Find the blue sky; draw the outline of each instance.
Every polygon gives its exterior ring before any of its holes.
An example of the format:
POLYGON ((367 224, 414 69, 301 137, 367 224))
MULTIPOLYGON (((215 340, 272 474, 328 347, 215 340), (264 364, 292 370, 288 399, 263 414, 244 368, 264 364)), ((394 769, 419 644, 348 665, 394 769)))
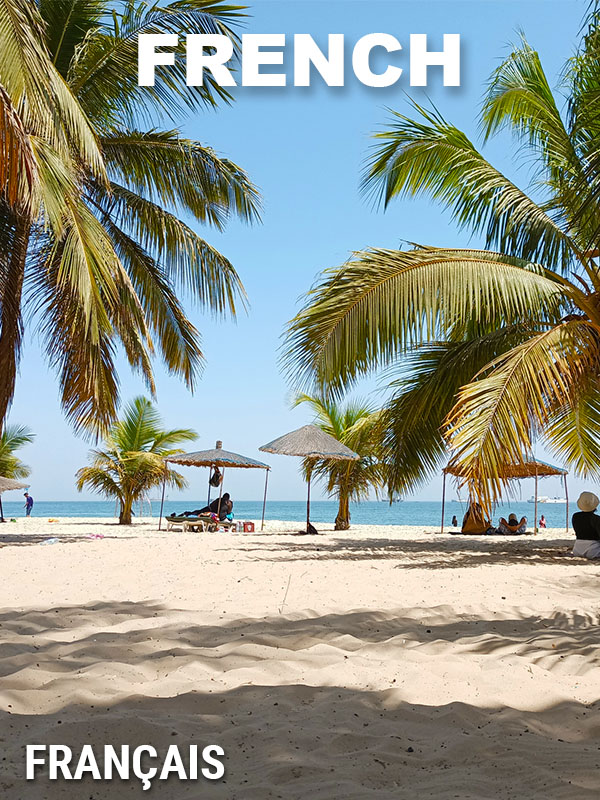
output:
MULTIPOLYGON (((310 88, 237 88, 235 105, 181 121, 186 134, 210 145, 246 168, 265 196, 263 225, 250 227, 233 222, 222 235, 204 228, 200 233, 233 261, 245 284, 252 308, 235 323, 212 320, 190 307, 190 315, 203 333, 207 368, 194 396, 157 366, 158 404, 166 424, 191 426, 200 433, 196 449, 211 448, 218 437, 226 448, 265 460, 273 466, 269 495, 274 499, 296 499, 305 496, 296 459, 258 454, 258 446, 311 420, 309 410, 290 408, 289 389, 278 367, 278 349, 285 324, 298 308, 298 300, 323 269, 341 264, 353 250, 370 246, 397 247, 404 239, 446 246, 478 244, 454 226, 448 213, 424 200, 395 202, 386 213, 373 209, 359 193, 359 178, 372 133, 386 123, 386 107, 408 110, 405 92, 422 101, 423 93, 409 87, 406 72, 399 83, 388 89, 366 88, 348 74, 344 88, 329 88, 316 79, 310 88), (230 378, 222 380, 224 362, 230 378)), ((394 0, 259 0, 252 3, 247 32, 310 33, 323 45, 328 33, 345 33, 348 46, 367 33, 386 32, 395 35, 407 50, 410 33, 429 33, 431 47, 440 47, 442 33, 462 34, 462 86, 444 89, 435 73, 427 92, 443 114, 477 139, 477 110, 486 79, 522 29, 540 53, 551 83, 556 81, 566 58, 572 53, 587 3, 582 0, 536 0, 531 2, 394 0)), ((46 368, 35 339, 28 335, 11 421, 30 425, 38 436, 22 454, 32 468, 32 492, 39 500, 86 498, 74 489, 74 472, 85 463, 89 443, 75 437, 61 415, 55 378, 46 368)), ((484 149, 491 161, 526 187, 528 175, 519 164, 511 139, 498 139, 484 149)), ((239 499, 260 498, 261 476, 243 471, 227 476, 228 489, 239 499)), ((143 385, 123 364, 120 376, 124 400, 144 391, 143 385)), ((206 472, 189 469, 189 498, 204 496, 206 472)), ((416 499, 433 499, 439 495, 439 478, 416 494, 416 499)), ((550 480, 540 486, 544 494, 558 494, 561 488, 550 480)), ((358 393, 376 400, 374 379, 358 393)), ((397 63, 406 68, 409 60, 404 52, 397 63)), ((532 487, 523 486, 523 497, 532 493, 532 487)), ((574 479, 574 490, 584 486, 574 479)))

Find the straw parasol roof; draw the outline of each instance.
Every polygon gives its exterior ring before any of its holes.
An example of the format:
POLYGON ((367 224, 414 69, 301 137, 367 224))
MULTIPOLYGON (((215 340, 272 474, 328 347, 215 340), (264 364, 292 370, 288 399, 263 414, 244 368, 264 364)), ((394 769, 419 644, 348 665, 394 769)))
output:
POLYGON ((260 447, 259 450, 270 453, 302 457, 312 459, 358 460, 359 456, 340 442, 314 425, 307 425, 282 436, 260 447))
MULTIPOLYGON (((224 473, 225 468, 258 469, 265 469, 265 487, 264 491, 261 530, 264 529, 264 523, 267 494, 267 486, 270 469, 269 465, 231 451, 227 451, 222 448, 222 441, 217 440, 214 449, 199 451, 168 456, 163 461, 185 466, 216 468, 222 468, 224 473)), ((163 480, 163 489, 160 514, 159 529, 161 529, 162 513, 164 505, 164 497, 165 483, 163 480)), ((218 508, 221 508, 221 491, 223 476, 221 476, 218 508)), ((211 482, 209 482, 207 505, 210 505, 210 490, 211 482)))
POLYGON ((258 461, 230 451, 222 450, 222 441, 217 441, 214 449, 207 450, 170 456, 164 460, 166 461, 187 466, 209 467, 216 466, 221 467, 270 469, 268 465, 258 461))
POLYGON ((29 485, 7 477, 0 476, 0 493, 5 491, 21 489, 25 489, 29 487, 29 485))
POLYGON ((1 496, 2 492, 11 490, 24 489, 29 487, 29 484, 26 484, 13 479, 2 476, 0 476, 0 522, 5 522, 3 514, 3 510, 1 496))
POLYGON ((307 502, 306 533, 317 532, 310 523, 310 492, 313 461, 318 460, 357 460, 361 457, 336 439, 323 431, 315 425, 306 425, 301 428, 284 435, 259 448, 262 451, 277 454, 302 457, 309 460, 309 467, 307 471, 307 502))
MULTIPOLYGON (((563 476, 568 474, 568 471, 563 468, 549 464, 545 462, 537 460, 529 460, 521 464, 508 464, 502 465, 501 473, 498 477, 506 480, 532 478, 536 477, 563 476)), ((456 466, 449 464, 442 472, 458 477, 465 477, 464 473, 456 466)))

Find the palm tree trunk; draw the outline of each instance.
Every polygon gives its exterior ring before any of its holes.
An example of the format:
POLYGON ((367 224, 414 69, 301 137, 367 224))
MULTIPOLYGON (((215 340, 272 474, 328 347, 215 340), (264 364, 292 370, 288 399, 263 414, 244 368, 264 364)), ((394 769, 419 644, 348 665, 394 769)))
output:
POLYGON ((335 530, 348 530, 350 526, 349 495, 345 491, 341 491, 339 497, 339 504, 338 513, 335 520, 335 530))
POLYGON ((27 252, 31 227, 27 217, 14 216, 14 246, 8 260, 5 280, 0 299, 0 434, 3 429, 7 414, 14 395, 17 372, 20 356, 23 329, 21 311, 21 303, 27 252))
POLYGON ((132 511, 134 499, 131 497, 126 496, 121 503, 121 506, 119 520, 119 524, 132 524, 132 511))

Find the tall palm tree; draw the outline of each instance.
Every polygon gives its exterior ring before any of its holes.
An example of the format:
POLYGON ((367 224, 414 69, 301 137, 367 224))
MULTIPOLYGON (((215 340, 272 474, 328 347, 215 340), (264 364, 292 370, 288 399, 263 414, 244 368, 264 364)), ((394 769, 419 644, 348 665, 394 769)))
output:
POLYGON ((326 272, 321 283, 308 295, 306 306, 290 324, 286 362, 303 381, 338 392, 375 368, 392 365, 397 371, 396 394, 388 408, 385 443, 395 464, 390 477, 393 489, 409 488, 431 475, 448 446, 471 487, 488 506, 506 486, 498 476, 501 463, 521 463, 530 456, 539 436, 580 475, 600 477, 600 170, 600 117, 597 104, 600 88, 599 19, 593 10, 581 46, 563 73, 568 99, 563 109, 551 90, 538 54, 524 39, 492 75, 482 107, 481 119, 485 140, 506 127, 535 167, 532 195, 491 165, 462 131, 444 119, 438 111, 413 104, 415 118, 395 113, 389 130, 376 135, 379 143, 366 171, 365 186, 387 205, 395 198, 429 195, 450 210, 458 225, 485 239, 485 250, 414 246, 407 250, 374 249, 356 254, 346 266, 326 272))
POLYGON ((359 460, 352 461, 324 460, 305 462, 303 467, 307 476, 309 471, 325 480, 328 493, 337 497, 339 505, 335 523, 335 530, 347 530, 350 526, 349 502, 368 499, 370 488, 380 489, 385 483, 385 465, 377 459, 377 435, 378 413, 369 406, 359 401, 340 404, 321 397, 302 394, 295 401, 294 406, 307 402, 315 413, 315 423, 319 428, 345 445, 360 456, 359 460))
POLYGON ((170 372, 181 377, 192 390, 203 362, 199 332, 185 314, 180 293, 214 313, 235 315, 237 304, 246 302, 242 284, 231 263, 176 214, 222 229, 233 214, 251 222, 259 217, 259 194, 243 170, 208 147, 181 135, 174 123, 179 114, 229 101, 229 95, 209 78, 202 87, 186 87, 182 57, 150 87, 137 87, 137 35, 168 32, 223 33, 238 41, 231 27, 242 15, 241 7, 210 0, 175 0, 165 3, 129 0, 117 5, 107 0, 0 0, 0 124, 12 134, 2 142, 11 155, 0 170, 15 178, 5 194, 5 209, 0 209, 0 235, 11 245, 2 247, 0 293, 0 427, 12 398, 19 359, 23 309, 28 308, 42 336, 49 362, 58 372, 64 410, 77 429, 104 432, 116 415, 119 388, 113 360, 120 349, 132 367, 142 374, 150 391, 154 391, 152 358, 156 349, 170 372), (23 208, 23 184, 31 183, 30 200, 23 208), (67 120, 54 133, 55 118, 67 120))
POLYGON ((34 435, 28 427, 15 425, 6 425, 0 436, 0 476, 6 477, 14 479, 19 479, 28 477, 31 471, 29 467, 21 461, 15 453, 25 445, 34 441, 34 435))
POLYGON ((165 480, 168 485, 180 489, 188 485, 181 474, 167 467, 163 458, 183 451, 173 446, 186 441, 191 441, 197 438, 196 432, 190 429, 163 430, 160 416, 149 400, 143 397, 137 397, 125 408, 123 418, 112 425, 102 448, 90 451, 91 464, 77 471, 77 487, 80 492, 85 486, 109 498, 115 498, 120 504, 119 524, 131 524, 134 503, 144 497, 148 490, 161 484, 165 480))

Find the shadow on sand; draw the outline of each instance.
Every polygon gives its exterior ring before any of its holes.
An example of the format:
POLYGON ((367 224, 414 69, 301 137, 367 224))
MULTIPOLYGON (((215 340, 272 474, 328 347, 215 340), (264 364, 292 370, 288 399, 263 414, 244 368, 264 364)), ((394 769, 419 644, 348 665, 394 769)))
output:
POLYGON ((172 611, 169 625, 160 620, 167 611, 161 604, 121 602, 1 613, 3 642, 0 648, 2 760, 0 791, 3 800, 120 800, 124 798, 263 800, 270 798, 325 800, 404 799, 422 798, 486 800, 502 798, 592 800, 600 790, 599 703, 561 702, 534 713, 510 707, 451 702, 442 705, 407 703, 410 688, 390 685, 380 690, 357 689, 325 681, 310 686, 293 668, 325 646, 345 668, 353 657, 359 667, 370 647, 385 645, 388 660, 403 659, 405 649, 426 654, 459 645, 461 653, 496 657, 506 652, 551 671, 560 669, 563 655, 594 660, 600 638, 600 617, 596 614, 555 614, 547 618, 529 616, 500 619, 454 618, 450 609, 403 609, 396 612, 365 611, 289 618, 283 615, 257 619, 238 619, 215 625, 193 624, 193 611, 172 611), (170 744, 221 744, 228 757, 224 782, 193 784, 155 781, 151 790, 143 792, 138 781, 49 783, 43 775, 31 784, 23 781, 24 745, 28 743, 66 744, 78 751, 82 744, 152 744, 164 753, 170 744), (133 679, 128 695, 122 677, 133 679))
POLYGON ((495 537, 443 537, 438 535, 427 539, 362 538, 321 536, 299 541, 285 542, 285 549, 267 539, 246 544, 240 543, 236 550, 247 555, 250 560, 283 562, 305 560, 329 560, 360 561, 397 560, 400 568, 435 569, 466 567, 478 567, 484 565, 513 565, 521 563, 560 564, 573 567, 574 563, 600 572, 600 564, 571 557, 572 540, 504 537, 500 541, 495 537))

